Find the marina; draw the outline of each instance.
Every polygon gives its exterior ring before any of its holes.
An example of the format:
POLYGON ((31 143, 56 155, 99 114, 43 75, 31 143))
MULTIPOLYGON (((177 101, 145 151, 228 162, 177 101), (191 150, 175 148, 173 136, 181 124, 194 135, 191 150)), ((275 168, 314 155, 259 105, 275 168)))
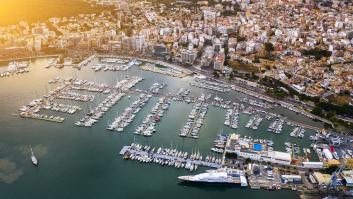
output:
MULTIPOLYGON (((165 82, 158 74, 141 70, 137 67, 132 67, 125 71, 117 71, 109 73, 97 73, 91 69, 91 65, 96 63, 98 58, 96 57, 79 71, 75 68, 65 67, 61 69, 54 67, 45 69, 46 59, 38 68, 34 67, 29 75, 40 75, 41 68, 49 73, 56 70, 63 74, 50 74, 47 79, 43 79, 44 86, 37 85, 38 95, 29 95, 24 101, 31 99, 38 99, 30 106, 22 107, 19 115, 24 118, 29 118, 56 122, 57 126, 47 123, 58 129, 53 131, 58 135, 65 135, 73 140, 62 139, 76 147, 72 137, 79 133, 82 140, 90 139, 93 144, 101 139, 111 148, 112 153, 108 154, 99 153, 109 159, 117 146, 121 149, 125 147, 127 142, 140 143, 142 149, 127 150, 125 158, 133 161, 120 162, 120 158, 112 157, 111 161, 119 162, 114 170, 124 169, 127 164, 131 166, 130 172, 134 172, 137 169, 149 171, 155 175, 157 171, 171 175, 174 180, 181 176, 189 176, 183 172, 197 171, 196 175, 204 173, 204 168, 217 169, 229 160, 223 160, 223 153, 228 150, 226 144, 229 134, 235 131, 251 137, 258 143, 267 141, 267 150, 288 152, 290 147, 295 156, 307 156, 311 159, 316 157, 317 153, 322 154, 319 158, 323 160, 327 159, 322 151, 328 146, 317 146, 315 151, 308 141, 315 133, 310 127, 313 123, 306 124, 302 121, 296 121, 296 116, 292 117, 278 113, 271 108, 278 107, 258 99, 240 97, 230 92, 222 92, 191 86, 189 82, 194 81, 194 77, 187 77, 181 82, 177 82, 175 77, 168 76, 165 82), (277 120, 283 120, 283 127, 280 134, 265 133, 271 122, 277 120), (189 119, 190 114, 193 118, 191 126, 185 137, 193 137, 199 139, 185 139, 179 136, 181 130, 189 119), (288 135, 298 125, 305 128, 305 136, 302 140, 288 135), (257 129, 245 128, 251 117, 264 118, 257 129), (168 154, 157 154, 158 147, 152 152, 153 146, 157 146, 169 151, 175 150, 174 155, 168 154), (79 107, 75 113, 68 113, 63 110, 75 106, 79 107), (114 131, 125 132, 120 134, 106 133, 109 126, 114 131), (134 134, 139 127, 145 128, 142 132, 141 136, 134 134), (187 158, 178 156, 179 152, 183 153, 188 152, 187 158), (228 115, 230 124, 225 126, 226 115, 228 115), (153 168, 157 165, 164 165, 163 169, 153 168), (148 152, 143 149, 146 145, 150 146, 148 152), (162 147, 167 146, 172 142, 175 147, 162 147), (79 128, 74 125, 85 126, 88 128, 79 128), (147 128, 157 133, 148 133, 147 128), (54 109, 47 107, 43 105, 52 105, 54 109), (52 110, 58 115, 51 115, 52 110), (288 147, 282 143, 289 142, 288 147), (115 123, 118 116, 122 117, 115 123), (177 169, 168 169, 170 166, 177 169), (63 133, 61 129, 66 129, 63 133), (140 162, 144 163, 144 167, 140 162)), ((338 156, 349 156, 349 152, 345 150, 343 154, 339 151, 338 156)), ((127 179, 128 175, 119 172, 119 178, 127 179)), ((25 124, 27 120, 18 120, 25 124)), ((44 128, 38 130, 44 133, 44 128)), ((37 149, 33 148, 37 155, 37 149)), ((45 161, 40 157, 41 162, 45 161)), ((18 104, 23 104, 20 100, 18 104)))

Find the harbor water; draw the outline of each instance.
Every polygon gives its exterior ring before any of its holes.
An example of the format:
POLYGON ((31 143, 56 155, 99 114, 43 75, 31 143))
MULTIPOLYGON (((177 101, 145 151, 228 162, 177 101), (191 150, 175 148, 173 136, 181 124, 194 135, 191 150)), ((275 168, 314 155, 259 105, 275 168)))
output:
MULTIPOLYGON (((126 71, 104 71, 94 72, 89 66, 80 70, 69 67, 58 69, 54 67, 47 69, 47 58, 32 60, 29 68, 31 72, 8 77, 0 78, 0 126, 0 199, 27 199, 31 198, 72 199, 83 198, 87 199, 144 198, 201 198, 205 199, 216 198, 287 198, 298 198, 299 194, 293 191, 283 190, 269 192, 264 190, 214 185, 193 185, 181 183, 176 177, 191 174, 186 170, 152 164, 143 164, 136 161, 124 161, 119 153, 122 147, 134 142, 155 147, 171 147, 190 152, 196 150, 205 156, 211 153, 212 142, 220 131, 226 134, 235 133, 274 141, 274 150, 284 150, 284 142, 296 143, 301 147, 309 148, 310 142, 308 138, 314 131, 306 129, 305 139, 293 138, 288 135, 294 127, 286 125, 281 134, 276 134, 266 131, 270 121, 264 120, 256 131, 245 127, 251 115, 241 113, 239 120, 239 128, 235 130, 223 125, 226 110, 218 107, 210 106, 198 139, 185 138, 179 137, 179 131, 185 123, 193 105, 182 102, 173 101, 170 107, 156 127, 156 131, 150 138, 133 134, 157 101, 158 97, 152 97, 146 105, 136 116, 133 122, 121 132, 110 131, 106 130, 107 126, 135 100, 139 97, 132 93, 130 100, 126 95, 102 117, 100 121, 91 127, 80 127, 73 125, 76 121, 80 120, 89 109, 93 108, 106 98, 106 94, 81 91, 77 93, 93 94, 97 97, 91 102, 77 102, 69 100, 54 100, 60 103, 80 106, 82 110, 73 115, 50 111, 40 112, 65 117, 65 122, 59 123, 21 118, 15 115, 20 107, 46 94, 60 84, 48 84, 49 80, 57 76, 63 79, 70 77, 104 83, 114 86, 116 82, 123 79, 127 76, 137 75, 143 77, 143 81, 137 84, 136 89, 147 90, 155 82, 166 83, 166 87, 161 90, 161 94, 175 93, 181 88, 187 88, 191 90, 191 95, 197 97, 202 93, 209 94, 237 102, 244 97, 250 97, 236 92, 222 93, 189 86, 193 77, 180 78, 165 76, 133 67, 126 71), (39 167, 35 167, 31 164, 30 155, 30 145, 39 160, 39 167)), ((276 106, 272 111, 279 114, 283 114, 292 120, 318 126, 322 125, 282 108, 276 106)), ((203 172, 206 168, 199 168, 194 174, 203 172)))

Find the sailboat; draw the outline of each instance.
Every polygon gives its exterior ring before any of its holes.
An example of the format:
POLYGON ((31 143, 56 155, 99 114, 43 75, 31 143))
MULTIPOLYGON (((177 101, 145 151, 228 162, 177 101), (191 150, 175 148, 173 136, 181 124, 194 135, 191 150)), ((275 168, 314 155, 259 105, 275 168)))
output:
POLYGON ((31 160, 34 166, 37 166, 38 165, 38 161, 34 154, 31 146, 30 145, 31 155, 31 160))

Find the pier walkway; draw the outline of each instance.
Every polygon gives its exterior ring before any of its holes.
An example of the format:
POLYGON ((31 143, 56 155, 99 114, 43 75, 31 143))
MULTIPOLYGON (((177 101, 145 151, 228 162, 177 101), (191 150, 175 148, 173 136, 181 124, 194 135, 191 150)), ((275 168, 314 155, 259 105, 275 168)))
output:
POLYGON ((321 131, 322 129, 322 128, 306 124, 300 122, 296 122, 292 120, 288 119, 283 119, 286 121, 298 126, 313 130, 317 131, 321 131))
POLYGON ((200 160, 192 160, 188 158, 177 157, 155 153, 149 153, 145 151, 140 151, 132 149, 131 148, 130 146, 124 146, 119 153, 121 155, 123 155, 128 152, 128 153, 137 155, 142 156, 148 156, 154 158, 162 159, 164 160, 177 161, 182 163, 186 163, 188 162, 195 165, 207 167, 216 168, 220 168, 222 164, 218 164, 204 161, 200 160))

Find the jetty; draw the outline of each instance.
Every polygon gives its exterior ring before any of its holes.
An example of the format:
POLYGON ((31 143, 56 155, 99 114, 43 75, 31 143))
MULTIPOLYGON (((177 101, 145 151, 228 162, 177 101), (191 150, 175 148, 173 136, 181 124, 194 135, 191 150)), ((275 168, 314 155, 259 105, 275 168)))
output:
POLYGON ((168 154, 163 154, 155 152, 150 152, 142 150, 138 150, 131 146, 125 146, 120 150, 119 154, 122 155, 133 154, 136 156, 144 157, 148 157, 152 159, 156 159, 168 161, 178 162, 184 164, 190 164, 207 167, 214 168, 220 168, 221 166, 221 164, 210 162, 209 162, 202 160, 194 160, 189 157, 184 158, 184 157, 173 156, 168 154))

